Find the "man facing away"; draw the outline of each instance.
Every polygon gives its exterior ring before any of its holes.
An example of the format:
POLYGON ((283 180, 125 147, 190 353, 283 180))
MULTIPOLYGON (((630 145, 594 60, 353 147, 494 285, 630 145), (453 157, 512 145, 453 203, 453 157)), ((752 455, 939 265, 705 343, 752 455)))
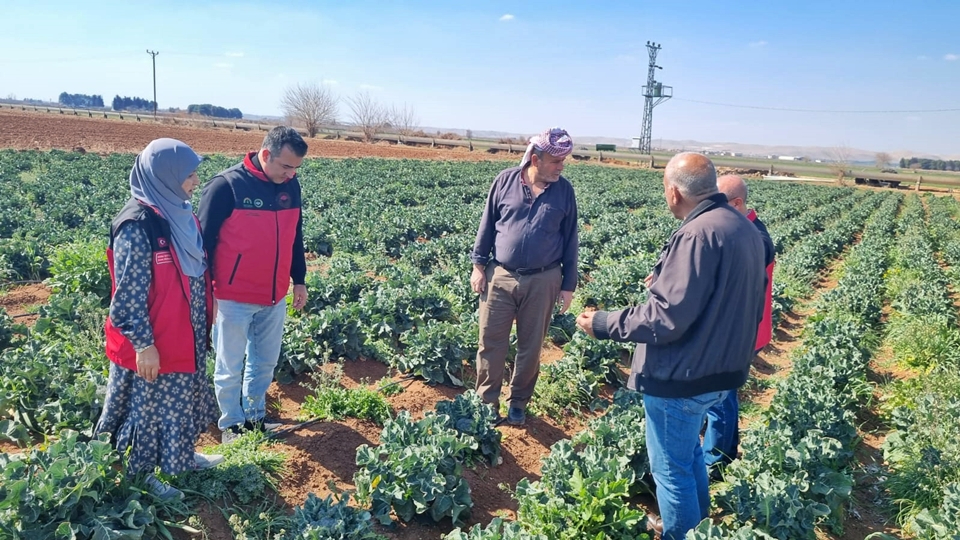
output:
POLYGON ((708 478, 699 437, 708 409, 744 383, 748 374, 761 315, 764 284, 764 248, 758 230, 718 192, 715 168, 709 159, 697 153, 680 153, 670 160, 664 172, 664 193, 670 211, 683 222, 672 235, 655 265, 646 304, 613 312, 586 312, 578 315, 577 326, 595 338, 637 343, 627 387, 643 393, 648 451, 662 519, 653 518, 647 523, 667 540, 679 540, 709 514, 708 478))
POLYGON ((214 384, 221 415, 218 422, 223 443, 231 442, 244 430, 271 430, 280 426, 279 422, 266 416, 266 393, 279 357, 286 309, 285 296, 293 278, 293 307, 300 310, 308 300, 305 282, 306 266, 302 233, 301 190, 296 174, 307 151, 307 144, 294 128, 278 126, 267 134, 259 151, 247 154, 242 162, 218 174, 203 189, 198 213, 205 247, 212 262, 216 315, 213 338, 216 361, 214 384))
POLYGON ((515 320, 517 331, 517 356, 511 380, 507 422, 513 425, 523 425, 526 407, 533 394, 538 375, 542 345, 551 320, 554 306, 560 304, 560 314, 569 308, 578 279, 578 253, 577 206, 573 186, 561 175, 566 157, 572 152, 573 142, 565 130, 554 128, 532 138, 520 165, 502 171, 493 182, 486 201, 471 257, 473 268, 470 280, 472 289, 480 295, 479 323, 480 327, 477 361, 477 391, 483 401, 498 410, 511 329, 515 320))
MULTIPOLYGON (((738 416, 739 412, 737 391, 731 391, 727 398, 709 409, 707 415, 707 423, 703 441, 704 460, 712 478, 719 478, 721 468, 736 458, 739 442, 738 416)), ((726 196, 728 203, 752 222, 760 233, 764 244, 765 275, 766 283, 763 317, 758 327, 754 353, 755 355, 772 340, 772 291, 775 251, 774 245, 765 225, 757 216, 756 211, 747 207, 748 188, 743 179, 736 175, 725 175, 718 178, 717 182, 719 191, 726 196)))

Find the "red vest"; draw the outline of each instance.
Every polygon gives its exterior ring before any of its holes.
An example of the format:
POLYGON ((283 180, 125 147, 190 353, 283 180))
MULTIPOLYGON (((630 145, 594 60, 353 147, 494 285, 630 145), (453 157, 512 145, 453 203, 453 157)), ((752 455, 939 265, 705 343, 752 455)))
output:
MULTIPOLYGON (((108 262, 112 283, 111 298, 115 292, 116 283, 114 264, 113 241, 120 226, 129 221, 137 222, 149 239, 152 256, 152 277, 147 300, 149 318, 160 359, 160 373, 192 373, 196 371, 195 338, 190 316, 190 290, 189 277, 182 272, 178 258, 172 244, 169 226, 156 209, 131 198, 111 224, 111 238, 107 253, 108 262)), ((136 353, 129 339, 119 331, 108 316, 105 325, 107 358, 119 366, 136 371, 136 353)), ((206 303, 208 336, 213 317, 211 281, 208 274, 206 278, 206 303)))
POLYGON ((230 185, 235 197, 231 214, 223 223, 219 231, 216 245, 211 248, 215 295, 219 299, 268 306, 283 302, 290 285, 293 252, 301 211, 300 185, 296 177, 282 184, 275 184, 252 163, 253 152, 245 157, 243 163, 225 171, 211 182, 224 181, 230 185))

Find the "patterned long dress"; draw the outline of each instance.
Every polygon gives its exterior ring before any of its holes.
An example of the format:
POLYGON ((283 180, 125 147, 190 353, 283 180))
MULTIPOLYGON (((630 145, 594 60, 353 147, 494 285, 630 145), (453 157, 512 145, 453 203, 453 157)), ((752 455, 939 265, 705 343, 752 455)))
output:
MULTIPOLYGON (((190 316, 194 334, 197 368, 195 373, 161 373, 153 383, 148 383, 134 371, 111 363, 106 397, 103 410, 94 434, 109 433, 119 453, 126 456, 126 471, 130 476, 141 472, 152 473, 157 466, 166 474, 176 474, 195 468, 194 452, 197 438, 220 415, 207 374, 205 362, 207 335, 205 277, 190 278, 190 316)), ((152 256, 148 238, 138 224, 131 222, 121 226, 114 243, 116 290, 110 306, 110 316, 113 322, 138 350, 154 342, 148 311, 147 300, 152 277, 152 256)))

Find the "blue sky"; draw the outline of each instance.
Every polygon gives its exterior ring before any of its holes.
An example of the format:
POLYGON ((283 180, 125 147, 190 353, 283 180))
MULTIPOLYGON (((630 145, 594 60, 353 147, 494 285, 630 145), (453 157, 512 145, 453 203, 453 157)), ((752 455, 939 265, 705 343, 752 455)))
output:
MULTIPOLYGON (((810 145, 960 155, 960 112, 901 112, 885 113, 792 112, 731 107, 700 102, 792 109, 901 111, 960 108, 960 41, 957 37, 960 3, 955 0, 909 2, 836 0, 831 2, 673 1, 540 2, 368 1, 334 2, 36 1, 3 5, 4 30, 0 35, 0 95, 54 100, 60 92, 101 94, 107 102, 116 94, 152 99, 151 48, 157 55, 157 97, 161 108, 203 102, 241 110, 246 114, 277 115, 283 89, 296 82, 324 82, 343 98, 365 90, 384 104, 412 105, 423 126, 533 133, 554 125, 564 126, 575 136, 632 137, 640 134, 647 69, 647 40, 660 43, 658 79, 674 88, 674 98, 655 108, 652 137, 717 142, 810 145)), ((340 115, 347 120, 350 111, 344 103, 340 115)))

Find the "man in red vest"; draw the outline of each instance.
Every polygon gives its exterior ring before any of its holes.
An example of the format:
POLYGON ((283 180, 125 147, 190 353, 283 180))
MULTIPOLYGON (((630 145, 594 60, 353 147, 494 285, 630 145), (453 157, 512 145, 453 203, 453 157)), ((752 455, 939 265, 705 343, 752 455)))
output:
MULTIPOLYGON (((736 391, 731 391, 726 399, 708 409, 706 430, 704 434, 703 447, 704 460, 710 471, 711 478, 718 480, 721 468, 737 457, 739 439, 739 431, 738 427, 739 405, 736 391)), ((761 234, 764 246, 767 279, 764 303, 763 317, 758 327, 755 349, 757 353, 772 340, 772 290, 775 249, 771 238, 766 228, 753 209, 749 209, 746 204, 748 191, 747 185, 742 178, 736 175, 725 175, 717 178, 718 190, 727 197, 729 204, 752 221, 761 234)))
POLYGON ((218 425, 222 432, 222 443, 229 443, 245 430, 258 429, 268 431, 279 427, 279 421, 266 417, 265 396, 279 358, 286 308, 285 297, 293 279, 293 308, 301 309, 307 302, 305 282, 306 266, 302 231, 301 190, 296 174, 307 152, 307 144, 295 129, 279 125, 268 133, 260 150, 246 155, 242 162, 218 174, 204 187, 198 213, 205 247, 211 260, 215 298, 217 302, 214 342, 216 357, 214 383, 221 414, 218 425))

